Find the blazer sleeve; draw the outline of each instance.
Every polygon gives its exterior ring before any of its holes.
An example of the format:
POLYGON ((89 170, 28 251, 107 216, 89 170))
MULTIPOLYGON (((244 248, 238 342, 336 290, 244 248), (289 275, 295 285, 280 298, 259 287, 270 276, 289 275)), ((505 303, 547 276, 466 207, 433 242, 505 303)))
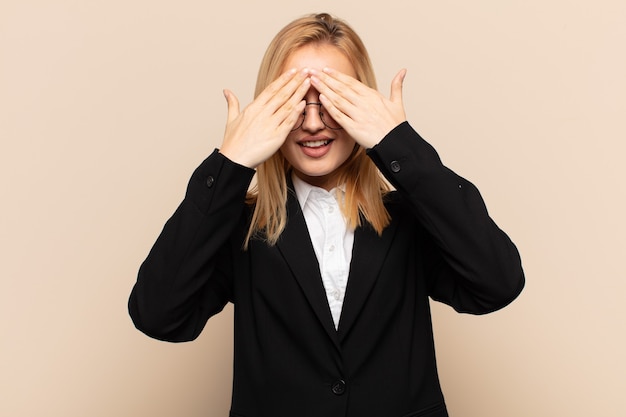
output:
POLYGON ((525 281, 518 250, 509 238, 491 219, 481 196, 475 186, 443 165, 435 149, 422 138, 408 123, 404 122, 391 131, 380 143, 367 152, 383 174, 397 190, 403 200, 407 201, 421 224, 432 238, 434 249, 425 262, 430 265, 428 277, 431 297, 449 305, 459 312, 478 314, 488 313, 504 307, 516 298, 523 288, 525 281))
POLYGON ((228 260, 231 255, 226 244, 244 215, 245 195, 255 170, 234 163, 215 150, 194 172, 189 182, 185 198, 166 224, 139 270, 138 277, 130 296, 128 306, 130 315, 136 327, 149 336, 157 339, 176 342, 192 340, 199 335, 209 317, 221 311, 227 302, 232 299, 232 284, 228 260))

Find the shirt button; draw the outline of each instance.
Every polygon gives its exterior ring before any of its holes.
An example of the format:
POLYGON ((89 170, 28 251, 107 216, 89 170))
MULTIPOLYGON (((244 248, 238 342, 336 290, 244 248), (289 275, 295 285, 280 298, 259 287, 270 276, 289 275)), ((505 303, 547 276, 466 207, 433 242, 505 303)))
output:
POLYGON ((208 188, 211 188, 214 184, 215 180, 213 176, 208 176, 206 180, 206 184, 208 188))
POLYGON ((328 211, 328 213, 332 214, 334 212, 334 208, 333 206, 329 206, 328 211))
POLYGON ((335 246, 333 245, 332 245, 327 249, 331 252, 333 252, 335 250, 335 246))
POLYGON ((339 301, 341 293, 340 295, 340 292, 338 290, 334 290, 332 294, 335 300, 339 301))
POLYGON ((339 396, 340 395, 344 394, 346 389, 346 385, 345 381, 341 380, 340 380, 333 382, 331 386, 331 390, 334 394, 339 396))
POLYGON ((400 163, 397 161, 395 160, 390 163, 391 172, 398 173, 401 169, 400 163))

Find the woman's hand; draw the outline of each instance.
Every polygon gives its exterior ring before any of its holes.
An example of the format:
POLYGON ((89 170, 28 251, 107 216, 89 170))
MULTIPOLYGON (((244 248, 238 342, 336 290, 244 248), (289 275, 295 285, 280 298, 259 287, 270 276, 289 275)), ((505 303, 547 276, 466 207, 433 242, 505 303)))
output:
POLYGON ((368 87, 354 78, 333 69, 325 68, 322 72, 311 70, 311 81, 313 86, 320 94, 320 101, 334 120, 338 122, 355 141, 365 148, 370 148, 374 146, 388 134, 395 127, 406 120, 402 96, 402 87, 406 73, 405 69, 399 71, 392 81, 390 99, 385 97, 377 91, 368 87))
POLYGON ((284 73, 267 87, 254 101, 241 112, 237 97, 230 90, 223 90, 228 106, 228 115, 224 138, 220 151, 225 156, 237 163, 251 168, 255 168, 274 154, 280 147, 295 124, 299 115, 304 111, 304 103, 303 99, 310 86, 309 72, 307 69, 299 70, 292 69, 284 73))

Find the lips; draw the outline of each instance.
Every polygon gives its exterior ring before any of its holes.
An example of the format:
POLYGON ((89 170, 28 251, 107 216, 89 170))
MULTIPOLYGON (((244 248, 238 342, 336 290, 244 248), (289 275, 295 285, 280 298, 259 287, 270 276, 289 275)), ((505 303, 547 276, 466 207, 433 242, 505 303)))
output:
POLYGON ((320 158, 326 155, 330 151, 333 140, 327 137, 309 137, 299 140, 297 143, 302 151, 307 157, 314 158, 320 158))
POLYGON ((313 148, 327 145, 332 141, 328 140, 316 140, 314 141, 308 141, 300 142, 299 144, 300 146, 313 148))
POLYGON ((311 147, 313 148, 327 145, 335 139, 322 134, 312 135, 302 137, 296 140, 297 144, 304 147, 311 147))

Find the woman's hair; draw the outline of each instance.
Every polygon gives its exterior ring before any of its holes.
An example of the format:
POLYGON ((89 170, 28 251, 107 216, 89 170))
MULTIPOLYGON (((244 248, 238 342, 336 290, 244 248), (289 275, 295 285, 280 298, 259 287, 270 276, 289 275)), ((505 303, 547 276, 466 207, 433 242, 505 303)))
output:
MULTIPOLYGON (((282 29, 271 42, 263 58, 258 75, 255 93, 255 98, 285 70, 284 65, 292 53, 301 47, 311 44, 328 44, 336 47, 346 56, 354 68, 358 80, 370 87, 376 89, 376 82, 369 56, 362 41, 352 28, 343 21, 323 13, 303 17, 292 22, 282 29)), ((389 223, 390 217, 383 203, 383 195, 389 191, 389 187, 374 164, 367 156, 363 147, 356 145, 353 152, 339 169, 338 184, 345 184, 346 196, 341 208, 350 228, 355 228, 366 221, 380 234, 389 223)), ((271 246, 277 242, 287 222, 287 178, 292 168, 279 150, 274 155, 257 167, 257 183, 248 193, 247 201, 255 206, 244 248, 249 240, 252 236, 265 239, 271 246)))

